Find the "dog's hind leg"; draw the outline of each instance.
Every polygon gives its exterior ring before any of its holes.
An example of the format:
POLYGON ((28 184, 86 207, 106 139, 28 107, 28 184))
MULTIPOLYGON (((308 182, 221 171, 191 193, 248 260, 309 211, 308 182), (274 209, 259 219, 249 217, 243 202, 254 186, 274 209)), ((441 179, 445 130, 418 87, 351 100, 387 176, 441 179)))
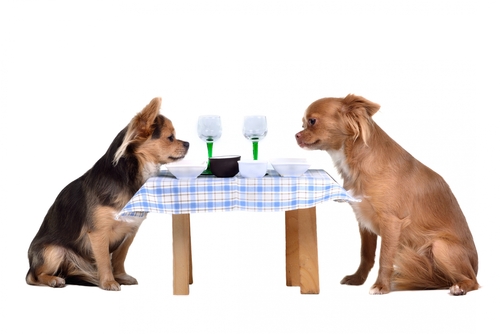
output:
POLYGON ((31 285, 46 285, 52 287, 64 287, 66 283, 64 279, 55 275, 59 272, 66 256, 66 250, 62 247, 50 245, 44 248, 41 252, 41 254, 32 254, 32 265, 26 277, 26 282, 31 285))
POLYGON ((463 245, 459 244, 455 244, 448 240, 443 240, 439 239, 433 242, 432 251, 437 268, 451 285, 450 292, 453 295, 464 295, 468 292, 480 288, 476 278, 477 268, 477 262, 475 265, 470 261, 477 258, 477 255, 471 259, 463 245))

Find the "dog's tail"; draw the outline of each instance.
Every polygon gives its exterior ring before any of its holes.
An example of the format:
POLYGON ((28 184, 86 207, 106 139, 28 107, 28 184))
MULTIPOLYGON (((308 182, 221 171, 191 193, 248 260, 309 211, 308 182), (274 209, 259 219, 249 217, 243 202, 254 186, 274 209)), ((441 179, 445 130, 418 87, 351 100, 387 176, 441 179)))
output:
POLYGON ((39 285, 39 283, 37 279, 35 274, 35 270, 32 268, 30 268, 26 276, 26 283, 30 285, 39 285))
POLYGON ((95 264, 83 258, 72 252, 68 252, 68 263, 66 283, 68 284, 83 285, 99 285, 99 281, 97 269, 95 264))
POLYGON ((479 288, 476 277, 477 273, 477 255, 475 248, 471 249, 465 248, 463 243, 461 244, 451 240, 451 238, 436 238, 425 245, 416 249, 409 246, 402 246, 395 260, 394 273, 392 279, 392 290, 399 290, 434 289, 444 289, 448 288, 453 289, 452 293, 457 295, 466 293, 479 288))
POLYGON ((432 245, 428 244, 416 250, 408 246, 402 246, 394 262, 394 269, 391 290, 411 290, 434 289, 444 289, 449 288, 452 284, 437 268, 433 260, 432 249, 432 245))
MULTIPOLYGON (((55 265, 45 267, 54 268, 49 272, 44 274, 57 276, 63 278, 66 284, 85 285, 98 285, 99 283, 98 275, 96 266, 93 262, 79 256, 70 250, 64 249, 64 254, 60 262, 55 265)), ((38 261, 32 261, 30 268, 26 276, 26 283, 30 285, 46 285, 38 279, 37 272, 39 269, 44 267, 43 265, 48 259, 39 258, 38 261)))

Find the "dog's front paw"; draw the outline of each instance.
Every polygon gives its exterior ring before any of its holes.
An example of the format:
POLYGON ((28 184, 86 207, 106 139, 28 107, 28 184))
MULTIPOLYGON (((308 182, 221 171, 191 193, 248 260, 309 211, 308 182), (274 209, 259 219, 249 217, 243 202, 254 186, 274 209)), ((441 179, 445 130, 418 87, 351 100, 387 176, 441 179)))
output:
POLYGON ((346 276, 341 280, 341 284, 352 285, 363 285, 366 280, 367 279, 359 275, 353 274, 355 275, 350 275, 346 276))
POLYGON ((386 294, 390 292, 390 288, 384 285, 375 283, 371 288, 369 292, 372 295, 379 295, 386 294))
POLYGON ((121 289, 120 284, 114 280, 109 280, 111 281, 105 281, 100 283, 99 285, 103 290, 112 291, 120 291, 121 289))
POLYGON ((138 281, 133 277, 127 274, 124 273, 122 274, 115 275, 115 280, 119 283, 123 285, 134 285, 138 284, 138 281))

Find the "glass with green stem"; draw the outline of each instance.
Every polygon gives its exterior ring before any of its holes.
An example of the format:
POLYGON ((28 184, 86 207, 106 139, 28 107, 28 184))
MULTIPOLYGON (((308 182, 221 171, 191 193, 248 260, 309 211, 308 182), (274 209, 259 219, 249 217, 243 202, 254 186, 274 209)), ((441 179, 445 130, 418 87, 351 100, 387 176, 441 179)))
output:
POLYGON ((253 150, 253 159, 258 161, 258 145, 260 140, 264 139, 267 134, 268 129, 267 126, 267 121, 266 116, 260 115, 255 115, 251 116, 245 116, 243 124, 243 134, 246 138, 252 142, 253 150))
POLYGON ((210 163, 210 159, 212 156, 213 147, 213 143, 221 137, 222 131, 221 120, 220 116, 216 115, 202 115, 198 117, 197 132, 200 139, 206 142, 208 154, 208 158, 207 169, 202 174, 211 174, 210 163))

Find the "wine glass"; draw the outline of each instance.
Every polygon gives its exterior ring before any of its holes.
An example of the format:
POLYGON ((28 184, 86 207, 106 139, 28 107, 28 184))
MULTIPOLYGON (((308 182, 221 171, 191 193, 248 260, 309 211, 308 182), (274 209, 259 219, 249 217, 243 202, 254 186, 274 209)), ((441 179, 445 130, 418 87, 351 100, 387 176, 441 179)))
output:
POLYGON ((245 116, 243 124, 243 134, 246 138, 252 142, 253 148, 253 159, 256 160, 258 159, 258 145, 259 141, 263 139, 267 134, 268 129, 267 128, 267 121, 265 116, 259 115, 253 116, 245 116))
POLYGON ((202 174, 212 174, 210 168, 210 159, 212 156, 213 142, 217 140, 221 137, 222 131, 221 120, 220 116, 216 115, 201 115, 198 119, 197 131, 199 138, 206 142, 208 154, 208 158, 207 169, 202 174))

